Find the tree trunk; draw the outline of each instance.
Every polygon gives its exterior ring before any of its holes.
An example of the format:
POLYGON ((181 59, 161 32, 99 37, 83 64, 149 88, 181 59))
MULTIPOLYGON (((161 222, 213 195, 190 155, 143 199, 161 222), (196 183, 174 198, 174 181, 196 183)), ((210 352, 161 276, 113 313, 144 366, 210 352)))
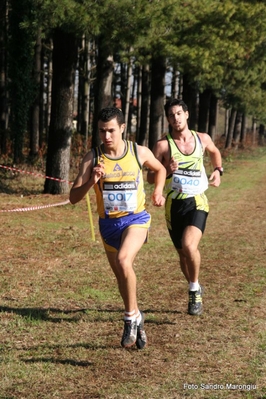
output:
POLYGON ((194 83, 191 83, 191 82, 188 75, 184 73, 183 78, 183 88, 182 97, 183 101, 187 104, 189 112, 189 125, 190 129, 197 130, 198 110, 198 92, 196 88, 194 83))
POLYGON ((256 144, 257 132, 257 122, 256 118, 253 118, 252 123, 252 143, 250 144, 254 145, 256 144))
POLYGON ((7 89, 7 56, 6 52, 7 42, 7 14, 8 10, 7 7, 6 0, 1 0, 0 3, 0 150, 2 154, 6 154, 7 148, 7 139, 8 117, 8 113, 7 96, 8 98, 7 89))
POLYGON ((240 142, 242 146, 243 147, 244 147, 246 140, 246 128, 247 118, 245 113, 244 113, 242 118, 241 133, 240 138, 240 142))
POLYGON ((180 78, 180 73, 176 67, 175 65, 173 68, 172 76, 171 89, 171 97, 174 98, 179 98, 180 92, 180 86, 179 82, 180 78))
POLYGON ((209 118, 208 129, 208 133, 211 138, 212 138, 214 142, 216 138, 216 128, 217 122, 218 104, 218 100, 216 96, 212 93, 210 101, 209 118))
POLYGON ((139 66, 134 65, 134 69, 132 66, 133 72, 132 70, 132 75, 133 81, 131 87, 131 93, 130 100, 129 113, 127 125, 128 125, 128 128, 129 138, 131 134, 131 138, 133 141, 133 134, 136 138, 137 123, 138 103, 137 104, 138 99, 139 83, 139 66))
POLYGON ((259 129, 259 140, 258 144, 261 146, 264 146, 265 142, 265 126, 264 124, 260 124, 259 129))
POLYGON ((235 149, 238 149, 238 147, 240 139, 241 132, 242 120, 242 113, 239 111, 237 111, 237 113, 235 123, 233 138, 234 146, 235 149))
POLYGON ((140 146, 145 144, 146 134, 148 130, 149 116, 149 102, 150 96, 149 98, 150 89, 149 78, 150 74, 149 71, 149 67, 150 66, 146 65, 142 67, 142 78, 141 80, 142 84, 141 88, 142 96, 141 106, 140 119, 139 133, 137 142, 140 146))
POLYGON ((136 127, 135 140, 138 144, 139 137, 139 133, 141 116, 142 95, 142 69, 139 65, 137 68, 138 79, 137 88, 137 118, 136 127))
POLYGON ((44 123, 44 127, 46 134, 46 142, 48 139, 48 134, 51 117, 51 107, 52 87, 52 74, 53 64, 52 60, 53 50, 53 40, 49 39, 47 47, 48 48, 46 52, 47 60, 46 82, 46 99, 44 117, 45 122, 44 123))
POLYGON ((44 74, 45 66, 45 51, 43 43, 42 42, 41 59, 41 65, 40 84, 40 102, 39 121, 39 148, 42 148, 43 141, 44 125, 44 118, 45 114, 44 109, 45 105, 44 104, 45 83, 45 72, 44 74))
POLYGON ((127 78, 127 71, 126 64, 122 63, 120 63, 120 72, 118 80, 120 83, 120 92, 121 108, 123 113, 125 114, 126 104, 126 96, 127 78))
POLYGON ((130 61, 127 66, 127 81, 126 94, 125 111, 125 115, 126 127, 124 132, 124 136, 128 139, 129 139, 129 134, 131 133, 131 129, 130 122, 131 124, 130 117, 130 110, 131 90, 131 82, 133 66, 133 61, 131 58, 130 61))
POLYGON ((165 64, 165 57, 152 58, 151 73, 151 96, 150 109, 150 113, 149 136, 149 141, 148 145, 151 150, 155 143, 161 138, 162 132, 162 121, 164 117, 164 83, 166 67, 165 64))
POLYGON ((42 48, 41 33, 40 29, 37 35, 35 47, 34 61, 33 82, 34 80, 35 91, 34 89, 35 95, 31 111, 30 146, 30 156, 33 157, 38 155, 40 138, 39 140, 40 132, 40 128, 39 124, 40 120, 40 87, 41 77, 40 79, 41 71, 41 50, 42 48))
POLYGON ((225 113, 224 128, 224 136, 227 137, 227 135, 229 127, 229 122, 230 110, 227 108, 226 107, 225 113))
POLYGON ((81 98, 80 105, 80 129, 82 136, 84 134, 86 145, 88 141, 89 119, 89 115, 90 93, 90 75, 91 71, 90 62, 90 53, 89 55, 90 47, 90 43, 85 36, 82 41, 83 45, 83 52, 82 57, 80 57, 80 82, 81 80, 80 89, 81 93, 80 94, 80 100, 81 98))
POLYGON ((102 108, 107 107, 113 106, 112 85, 113 74, 114 68, 114 64, 113 55, 109 51, 109 47, 104 44, 102 38, 99 38, 98 43, 97 71, 96 81, 94 87, 95 88, 94 95, 94 107, 93 126, 92 143, 92 147, 98 146, 100 143, 98 132, 98 123, 97 118, 99 113, 102 108))
POLYGON ((232 144, 233 135, 235 123, 236 117, 237 112, 236 109, 232 108, 231 113, 229 120, 228 132, 226 138, 225 148, 231 148, 232 144))
POLYGON ((44 189, 44 193, 57 194, 63 194, 69 192, 69 186, 68 182, 69 176, 70 156, 70 152, 73 118, 73 106, 74 78, 78 52, 78 41, 74 35, 58 29, 54 31, 53 40, 54 45, 53 52, 53 70, 52 93, 51 120, 49 132, 46 171, 46 175, 50 177, 67 181, 58 181, 51 179, 46 179, 44 189))
POLYGON ((210 89, 206 89, 201 93, 199 95, 199 108, 198 127, 198 131, 201 132, 207 132, 208 130, 209 113, 210 109, 210 103, 212 91, 210 89))
POLYGON ((13 1, 11 3, 11 9, 9 21, 10 33, 10 40, 8 48, 9 54, 9 72, 12 115, 12 130, 14 145, 14 155, 13 159, 14 163, 18 163, 24 160, 24 152, 23 154, 25 136, 28 127, 30 106, 32 102, 33 90, 32 71, 33 59, 32 54, 34 39, 31 30, 22 29, 21 24, 25 19, 27 19, 32 11, 28 0, 13 1))

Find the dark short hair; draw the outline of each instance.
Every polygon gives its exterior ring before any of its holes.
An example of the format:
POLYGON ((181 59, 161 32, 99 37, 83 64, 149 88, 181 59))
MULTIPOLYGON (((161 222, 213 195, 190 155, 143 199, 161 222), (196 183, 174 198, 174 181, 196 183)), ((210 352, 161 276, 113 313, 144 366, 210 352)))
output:
POLYGON ((168 117, 168 113, 170 108, 174 106, 181 106, 184 112, 188 111, 188 107, 184 101, 180 99, 171 99, 167 101, 164 107, 166 117, 168 117))
POLYGON ((99 112, 97 121, 98 120, 99 121, 107 122, 115 118, 117 119, 117 122, 119 126, 120 126, 125 123, 125 119, 123 113, 121 109, 116 107, 105 107, 99 112))

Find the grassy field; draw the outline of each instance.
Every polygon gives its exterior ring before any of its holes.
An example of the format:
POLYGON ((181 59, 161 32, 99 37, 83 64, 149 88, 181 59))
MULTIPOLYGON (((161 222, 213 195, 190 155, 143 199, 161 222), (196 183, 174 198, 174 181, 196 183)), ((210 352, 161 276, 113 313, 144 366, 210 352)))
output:
POLYGON ((1 249, 0 266, 0 399, 94 399, 98 398, 119 399, 243 398, 266 399, 266 293, 265 286, 266 268, 266 150, 257 149, 248 153, 227 156, 224 163, 225 172, 220 189, 209 188, 208 195, 211 210, 201 246, 202 262, 200 281, 205 288, 203 316, 197 318, 187 315, 187 285, 179 269, 178 260, 165 227, 163 210, 152 207, 150 199, 151 188, 147 186, 147 209, 152 213, 152 226, 149 243, 142 248, 135 262, 135 268, 138 280, 138 298, 141 309, 145 312, 148 347, 142 351, 121 349, 120 342, 123 326, 122 320, 123 308, 114 277, 107 263, 99 236, 94 193, 90 194, 95 230, 95 242, 92 237, 85 199, 75 206, 67 205, 45 208, 24 212, 1 212, 26 207, 40 207, 60 203, 67 200, 67 196, 42 195, 43 179, 0 170, 1 249))

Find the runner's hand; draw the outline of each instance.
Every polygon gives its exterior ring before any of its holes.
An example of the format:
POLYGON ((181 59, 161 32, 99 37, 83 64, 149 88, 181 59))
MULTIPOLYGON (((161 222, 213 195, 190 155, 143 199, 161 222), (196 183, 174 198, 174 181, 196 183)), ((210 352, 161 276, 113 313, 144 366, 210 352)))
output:
POLYGON ((152 201, 154 206, 158 206, 159 207, 164 205, 165 203, 165 199, 163 195, 162 194, 158 194, 154 192, 152 196, 152 201))
POLYGON ((219 186, 221 182, 220 174, 219 171, 214 171, 211 175, 209 179, 209 184, 210 186, 219 187, 219 186))
POLYGON ((172 156, 170 160, 169 167, 172 174, 175 170, 179 169, 178 168, 178 161, 173 157, 172 156))
POLYGON ((95 185, 95 183, 97 183, 100 178, 104 178, 105 176, 105 167, 103 162, 100 162, 93 168, 92 173, 92 177, 95 185))

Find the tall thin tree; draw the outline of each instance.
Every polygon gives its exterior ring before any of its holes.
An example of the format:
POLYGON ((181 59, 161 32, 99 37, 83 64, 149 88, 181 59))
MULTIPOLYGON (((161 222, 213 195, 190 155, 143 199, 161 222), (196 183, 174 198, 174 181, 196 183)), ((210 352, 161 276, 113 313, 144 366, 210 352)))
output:
POLYGON ((48 177, 45 182, 44 193, 59 194, 67 193, 69 190, 68 178, 69 180, 70 154, 70 149, 73 125, 74 78, 78 53, 78 38, 72 33, 66 32, 59 28, 54 30, 53 39, 53 70, 52 93, 51 119, 49 132, 47 160, 46 167, 46 174, 48 177), (60 181, 52 179, 53 178, 60 179, 60 181))
POLYGON ((165 58, 160 56, 152 58, 151 73, 151 90, 150 111, 149 134, 149 148, 152 149, 157 140, 161 139, 162 131, 162 121, 164 117, 164 83, 166 67, 165 64, 165 58))

